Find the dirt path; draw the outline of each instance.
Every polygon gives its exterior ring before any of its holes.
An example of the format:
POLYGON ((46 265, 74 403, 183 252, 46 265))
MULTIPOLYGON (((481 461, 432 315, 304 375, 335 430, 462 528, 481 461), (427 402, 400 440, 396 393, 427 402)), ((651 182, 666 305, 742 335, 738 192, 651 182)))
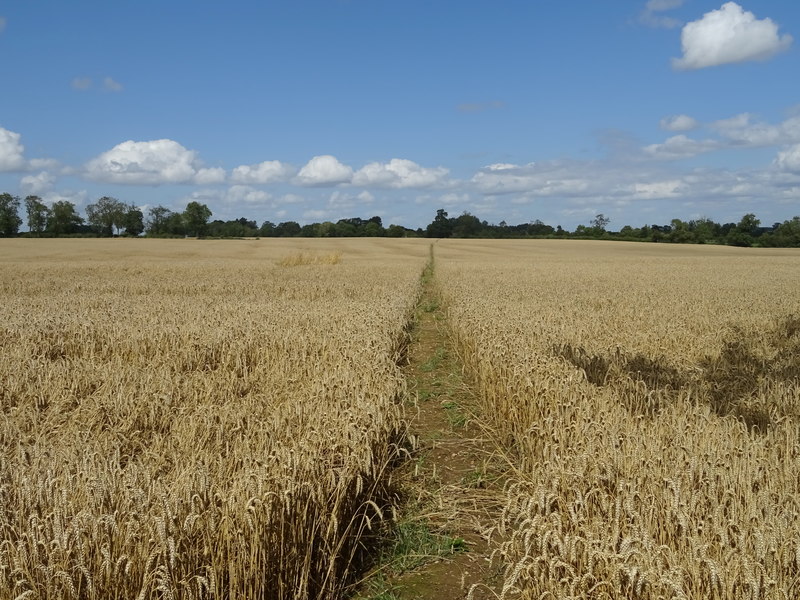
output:
POLYGON ((475 399, 462 377, 462 366, 448 339, 444 314, 436 288, 431 265, 423 277, 423 290, 408 352, 408 363, 405 368, 413 403, 407 409, 410 423, 409 432, 415 447, 411 457, 397 473, 404 500, 397 516, 398 526, 393 534, 408 541, 385 561, 386 567, 381 574, 381 586, 359 597, 386 600, 428 599, 445 600, 466 598, 474 584, 481 584, 472 592, 472 598, 479 600, 497 597, 489 590, 494 589, 499 565, 491 562, 491 547, 485 536, 488 529, 498 522, 501 509, 500 498, 503 483, 498 460, 492 455, 492 448, 474 419, 475 399))

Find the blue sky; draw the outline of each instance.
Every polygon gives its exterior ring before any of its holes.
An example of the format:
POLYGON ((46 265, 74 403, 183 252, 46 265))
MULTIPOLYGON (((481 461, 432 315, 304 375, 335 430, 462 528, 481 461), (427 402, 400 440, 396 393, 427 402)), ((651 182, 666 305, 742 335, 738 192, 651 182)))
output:
POLYGON ((308 222, 380 215, 388 223, 424 227, 441 207, 453 215, 468 211, 492 223, 541 221, 571 229, 602 212, 611 218, 611 228, 706 216, 726 223, 752 211, 766 224, 800 215, 800 3, 778 0, 728 2, 695 0, 385 2, 380 0, 248 2, 159 1, 117 2, 28 0, 0 4, 0 191, 74 202, 80 210, 105 194, 146 209, 159 204, 180 211, 192 199, 208 204, 216 218, 308 222))

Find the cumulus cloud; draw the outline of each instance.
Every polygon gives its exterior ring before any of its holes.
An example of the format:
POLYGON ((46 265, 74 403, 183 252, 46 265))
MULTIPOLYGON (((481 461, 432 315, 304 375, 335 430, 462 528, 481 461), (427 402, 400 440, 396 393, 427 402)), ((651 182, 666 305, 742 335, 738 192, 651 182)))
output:
POLYGON ((692 157, 707 152, 720 148, 720 143, 714 140, 695 140, 681 134, 669 138, 663 143, 646 146, 643 150, 650 157, 658 159, 672 160, 692 157))
POLYGON ((193 183, 204 185, 207 185, 224 182, 227 174, 223 168, 216 167, 214 168, 200 168, 197 170, 193 179, 193 183))
POLYGON ((86 164, 85 173, 89 179, 111 183, 156 185, 163 184, 198 183, 206 184, 222 182, 225 176, 224 170, 218 168, 206 169, 201 166, 195 152, 187 149, 177 142, 167 139, 140 142, 126 141, 101 154, 86 164))
POLYGON ((40 195, 51 189, 55 179, 53 175, 45 171, 39 173, 34 175, 28 175, 22 178, 20 182, 20 186, 23 192, 27 195, 40 195))
POLYGON ((24 158, 24 146, 20 143, 21 138, 21 134, 0 127, 0 172, 7 172, 24 170, 26 166, 26 162, 24 158))
POLYGON ((775 163, 780 170, 796 173, 800 173, 800 144, 796 144, 778 153, 775 163))
POLYGON ((293 181, 297 184, 303 186, 327 186, 350 182, 353 176, 353 169, 350 167, 339 162, 334 156, 328 155, 314 156, 306 165, 302 167, 293 181))
POLYGON ((626 191, 629 193, 631 199, 657 199, 672 198, 680 196, 686 191, 686 185, 679 179, 648 182, 636 182, 629 186, 626 191))
POLYGON ((697 69, 726 64, 757 60, 765 60, 787 49, 792 44, 792 37, 787 34, 779 35, 777 25, 769 18, 758 20, 753 13, 744 10, 735 2, 727 2, 720 9, 708 12, 699 20, 684 25, 681 36, 683 55, 680 59, 673 59, 673 67, 677 69, 697 69))
POLYGON ((471 181, 481 192, 493 194, 525 193, 540 196, 582 195, 592 189, 592 177, 578 169, 573 169, 570 161, 552 161, 544 163, 529 163, 525 165, 496 164, 487 166, 474 175, 471 181))
POLYGON ((660 13, 678 8, 683 4, 685 0, 649 0, 639 17, 639 21, 643 24, 651 27, 664 28, 668 29, 677 27, 681 25, 681 21, 672 17, 661 14, 660 13))
POLYGON ((244 185, 233 185, 227 191, 225 197, 225 201, 236 204, 243 203, 251 205, 261 205, 270 203, 272 196, 265 191, 244 185))
POLYGON ((107 91, 115 92, 119 92, 123 90, 123 86, 121 84, 110 77, 105 77, 103 81, 103 88, 107 91))
POLYGON ((700 124, 693 118, 683 114, 675 115, 665 117, 660 120, 660 127, 665 130, 670 131, 689 131, 698 128, 700 124))
POLYGON ((794 116, 778 124, 772 124, 759 121, 749 113, 743 113, 733 117, 713 122, 710 127, 736 146, 753 147, 759 147, 800 142, 800 116, 794 116))
POLYGON ((253 165, 244 165, 234 168, 231 175, 231 180, 237 183, 250 184, 264 184, 284 181, 290 178, 295 172, 294 167, 276 160, 271 161, 266 161, 253 165))
POLYGON ((59 190, 55 191, 51 191, 43 195, 43 200, 52 206, 55 202, 64 201, 70 202, 78 208, 80 208, 87 204, 88 198, 88 192, 85 190, 72 191, 74 190, 59 190))
POLYGON ((441 167, 431 168, 424 168, 410 160, 394 158, 387 163, 372 162, 359 169, 352 178, 352 183, 359 186, 370 187, 403 188, 417 188, 434 187, 444 183, 449 172, 447 169, 441 167))

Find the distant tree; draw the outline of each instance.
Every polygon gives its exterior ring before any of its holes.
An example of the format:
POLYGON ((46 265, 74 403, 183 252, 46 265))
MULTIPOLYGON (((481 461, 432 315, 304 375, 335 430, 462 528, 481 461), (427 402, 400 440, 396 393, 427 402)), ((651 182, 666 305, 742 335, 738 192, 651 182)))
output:
POLYGON ((778 245, 785 247, 800 247, 800 216, 795 216, 793 219, 785 221, 776 227, 772 235, 778 245))
POLYGON ((698 243, 710 243, 716 240, 719 234, 719 225, 709 218, 701 217, 700 219, 694 220, 689 222, 689 227, 692 231, 694 236, 694 241, 698 243))
POLYGON ((141 210, 132 204, 127 206, 123 214, 120 225, 125 231, 126 235, 135 237, 141 235, 144 231, 144 216, 141 210))
POLYGON ((529 235, 538 236, 546 236, 551 235, 555 233, 555 229, 551 226, 544 223, 538 219, 528 225, 528 231, 529 235))
POLYGON ((294 221, 280 222, 275 228, 275 233, 276 237, 296 237, 300 235, 301 231, 301 226, 296 222, 294 221))
POLYGON ((204 204, 193 201, 188 203, 186 208, 183 213, 183 220, 188 234, 193 236, 202 237, 206 232, 208 222, 212 214, 211 210, 204 204))
POLYGON ((57 201, 52 206, 49 213, 46 229, 47 232, 55 236, 78 233, 84 221, 77 212, 74 204, 68 201, 57 201))
POLYGON ((451 237, 453 230, 453 222, 448 217, 448 213, 443 209, 438 209, 435 218, 426 228, 426 236, 430 238, 447 238, 451 237))
POLYGON ((596 215, 594 219, 592 219, 590 223, 592 228, 596 230, 597 234, 602 234, 606 229, 610 222, 610 218, 607 217, 602 213, 596 215))
POLYGON ((20 206, 20 199, 7 193, 4 193, 0 195, 0 237, 11 237, 17 235, 22 221, 18 214, 20 206))
POLYGON ((306 224, 302 226, 300 232, 299 237, 320 237, 320 223, 312 223, 310 224, 306 224))
POLYGON ((451 237, 461 238, 476 237, 482 232, 482 226, 480 220, 466 211, 455 219, 452 225, 451 237))
POLYGON ((335 225, 335 233, 336 237, 354 237, 358 235, 359 231, 358 226, 353 223, 353 219, 340 219, 335 225))
POLYGON ((28 229, 31 234, 40 235, 46 228, 49 209, 42 201, 40 197, 34 195, 30 195, 25 198, 25 203, 28 229))
POLYGON ((383 237, 386 235, 386 231, 379 222, 371 220, 364 225, 363 230, 365 236, 370 237, 383 237))
POLYGON ((318 225, 317 235, 320 237, 336 237, 336 225, 330 221, 326 221, 318 225))
POLYGON ((388 237, 396 238, 405 237, 405 228, 401 226, 394 224, 390 224, 386 231, 388 237))
POLYGON ((268 221, 264 221, 258 231, 258 235, 264 237, 274 237, 276 228, 275 224, 267 220, 268 221))
POLYGON ((739 223, 733 227, 728 229, 725 239, 726 244, 734 246, 749 247, 753 245, 755 237, 759 235, 760 220, 757 219, 754 214, 750 213, 743 216, 739 223))
POLYGON ((174 214, 170 209, 160 205, 148 208, 148 217, 145 224, 145 229, 149 235, 162 235, 168 233, 167 226, 170 216, 174 214))
POLYGON ((95 203, 86 206, 87 224, 99 234, 106 237, 111 237, 114 233, 114 228, 119 233, 127 208, 125 204, 115 198, 104 196, 95 203))

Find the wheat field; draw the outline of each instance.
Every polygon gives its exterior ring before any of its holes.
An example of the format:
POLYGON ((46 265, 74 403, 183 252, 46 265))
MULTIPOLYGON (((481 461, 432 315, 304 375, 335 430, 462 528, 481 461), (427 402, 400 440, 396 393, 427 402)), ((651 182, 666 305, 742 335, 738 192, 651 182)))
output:
POLYGON ((404 380, 398 366, 429 248, 417 242, 268 241, 120 240, 11 240, 0 246, 2 324, 0 328, 0 597, 11 599, 174 599, 339 598, 359 557, 363 536, 387 507, 388 466, 396 460, 403 431, 404 380))
POLYGON ((482 405, 482 417, 502 448, 512 469, 504 512, 492 532, 502 566, 501 598, 788 599, 800 596, 800 285, 800 254, 796 251, 748 252, 730 248, 551 242, 466 242, 445 240, 437 244, 437 280, 448 309, 451 332, 482 405))
MULTIPOLYGON (((366 540, 392 512, 391 470, 404 453, 407 389, 401 368, 431 243, 427 240, 4 240, 0 254, 0 599, 330 599, 342 597, 358 571, 366 540)), ((442 240, 433 244, 434 286, 448 315, 441 332, 450 336, 479 404, 475 417, 508 465, 503 509, 489 531, 502 599, 793 599, 800 592, 800 251, 594 242, 442 240)))

